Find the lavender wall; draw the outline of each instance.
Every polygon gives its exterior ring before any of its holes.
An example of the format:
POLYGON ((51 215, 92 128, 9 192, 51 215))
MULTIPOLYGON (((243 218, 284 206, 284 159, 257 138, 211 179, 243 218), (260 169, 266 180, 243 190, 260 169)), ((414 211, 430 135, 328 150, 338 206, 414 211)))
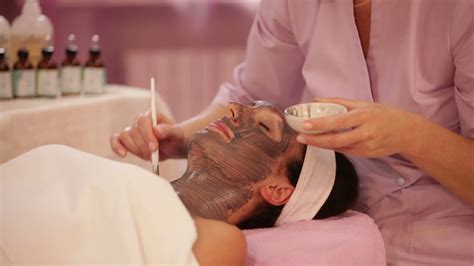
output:
MULTIPOLYGON (((248 32, 254 17, 259 0, 99 0, 40 0, 43 11, 53 22, 55 33, 54 37, 56 49, 55 59, 60 62, 64 56, 64 51, 68 35, 74 33, 77 37, 77 41, 80 48, 79 56, 82 62, 87 58, 87 50, 92 34, 100 34, 103 51, 103 56, 107 66, 109 82, 141 87, 145 87, 148 81, 146 77, 154 73, 146 68, 144 61, 142 69, 138 61, 132 67, 127 59, 129 54, 135 51, 155 53, 161 50, 181 50, 185 49, 208 50, 238 50, 244 51, 248 32), (136 77, 139 72, 143 72, 143 77, 136 77)), ((164 94, 165 100, 170 101, 174 112, 179 120, 186 118, 198 111, 210 101, 211 96, 207 97, 204 101, 183 112, 179 108, 178 104, 173 104, 177 97, 171 89, 164 94)), ((4 15, 10 22, 19 14, 24 0, 0 0, 0 14, 4 15)), ((213 95, 216 90, 217 82, 223 82, 222 74, 209 88, 210 92, 202 92, 206 95, 213 95)), ((182 94, 186 88, 181 88, 175 92, 182 94)), ((224 77, 229 78, 232 70, 224 70, 230 72, 224 77)), ((179 74, 173 73, 177 79, 182 78, 179 74)), ((243 53, 237 61, 243 60, 243 53)))
POLYGON ((68 34, 73 33, 77 35, 81 49, 80 55, 84 61, 87 53, 86 48, 89 44, 91 36, 96 33, 100 35, 104 53, 104 58, 107 64, 110 82, 117 83, 124 83, 124 72, 126 68, 119 60, 128 50, 139 49, 148 49, 194 47, 205 47, 212 48, 220 46, 244 46, 253 15, 246 10, 229 3, 225 4, 193 4, 185 10, 180 10, 172 5, 162 4, 156 5, 150 4, 126 6, 94 7, 60 7, 52 8, 55 15, 55 40, 58 51, 63 51, 66 38, 68 34))

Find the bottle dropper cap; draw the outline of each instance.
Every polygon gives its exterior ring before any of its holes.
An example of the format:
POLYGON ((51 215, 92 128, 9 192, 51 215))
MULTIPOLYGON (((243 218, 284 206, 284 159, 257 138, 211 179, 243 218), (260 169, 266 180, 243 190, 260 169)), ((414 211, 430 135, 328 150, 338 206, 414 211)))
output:
POLYGON ((53 55, 54 51, 54 47, 52 46, 45 46, 42 50, 42 55, 45 57, 51 57, 53 55))
POLYGON ((101 52, 101 50, 99 44, 99 39, 100 39, 98 35, 96 34, 92 37, 90 50, 89 52, 91 56, 99 56, 101 52))
POLYGON ((42 49, 42 53, 43 57, 51 57, 53 55, 54 51, 54 46, 52 44, 52 38, 49 34, 45 36, 45 44, 43 48, 42 49))
POLYGON ((29 51, 23 48, 22 48, 18 50, 17 54, 19 58, 23 59, 27 59, 29 55, 29 51))
POLYGON ((66 54, 69 56, 76 56, 78 51, 78 48, 76 44, 75 46, 75 36, 74 34, 70 34, 68 37, 68 45, 66 49, 66 54))
POLYGON ((0 60, 4 60, 6 51, 5 50, 4 48, 0 48, 0 60))
POLYGON ((50 57, 52 56, 54 52, 54 48, 52 40, 51 35, 48 34, 44 39, 44 46, 42 50, 41 48, 41 53, 43 56, 44 57, 50 57))

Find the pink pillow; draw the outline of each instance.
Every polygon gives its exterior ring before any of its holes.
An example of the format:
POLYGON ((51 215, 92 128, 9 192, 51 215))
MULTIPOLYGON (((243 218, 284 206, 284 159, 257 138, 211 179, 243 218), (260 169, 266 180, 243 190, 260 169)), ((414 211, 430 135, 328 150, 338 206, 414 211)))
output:
POLYGON ((318 220, 299 222, 272 228, 248 230, 244 231, 248 244, 248 252, 247 265, 329 265, 386 265, 384 244, 378 228, 371 218, 365 214, 353 211, 349 211, 342 215, 322 220, 318 220))

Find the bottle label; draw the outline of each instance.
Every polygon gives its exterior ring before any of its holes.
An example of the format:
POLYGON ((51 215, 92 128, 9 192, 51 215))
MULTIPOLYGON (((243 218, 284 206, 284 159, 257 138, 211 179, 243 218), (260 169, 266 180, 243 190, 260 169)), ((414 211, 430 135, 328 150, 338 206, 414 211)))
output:
POLYGON ((12 86, 11 73, 10 71, 3 71, 5 72, 0 72, 0 98, 12 98, 13 96, 12 86))
POLYGON ((58 70, 56 69, 39 69, 37 73, 37 91, 40 96, 56 97, 58 93, 58 70))
POLYGON ((25 70, 21 69, 19 70, 14 70, 13 73, 13 92, 15 97, 33 97, 36 95, 35 90, 35 71, 33 70, 25 70))
POLYGON ((101 67, 85 67, 84 70, 83 91, 86 93, 94 94, 103 93, 106 81, 105 73, 105 69, 101 67))
POLYGON ((79 66, 66 66, 61 69, 61 75, 60 81, 61 79, 61 89, 62 93, 67 94, 79 94, 81 90, 81 67, 79 66))

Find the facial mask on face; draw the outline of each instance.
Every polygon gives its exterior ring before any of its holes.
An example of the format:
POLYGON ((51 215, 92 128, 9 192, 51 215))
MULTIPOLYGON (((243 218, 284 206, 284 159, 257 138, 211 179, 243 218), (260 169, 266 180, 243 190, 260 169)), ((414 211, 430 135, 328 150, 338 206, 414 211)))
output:
POLYGON ((232 131, 234 136, 229 143, 218 133, 206 129, 196 134, 190 143, 190 150, 188 158, 188 168, 184 176, 172 184, 185 205, 192 214, 206 218, 224 220, 233 212, 241 207, 250 200, 253 194, 252 186, 271 174, 275 169, 281 156, 288 149, 290 141, 294 134, 288 126, 284 127, 282 140, 278 142, 268 137, 260 128, 255 126, 255 121, 252 113, 242 109, 242 115, 236 126, 226 117, 220 120, 232 131))

